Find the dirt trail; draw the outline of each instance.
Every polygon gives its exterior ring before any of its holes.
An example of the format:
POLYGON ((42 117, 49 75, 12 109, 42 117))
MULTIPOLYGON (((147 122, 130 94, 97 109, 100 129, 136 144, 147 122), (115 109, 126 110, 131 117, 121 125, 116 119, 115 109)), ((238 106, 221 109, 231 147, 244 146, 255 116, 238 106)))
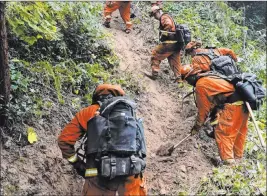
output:
POLYGON ((183 191, 187 191, 187 194, 195 194, 199 185, 200 179, 210 171, 212 166, 204 150, 214 147, 214 142, 203 136, 205 140, 194 137, 191 137, 177 148, 170 157, 160 157, 155 154, 160 145, 164 144, 169 141, 174 142, 178 142, 187 135, 195 119, 196 109, 192 102, 188 101, 184 103, 183 111, 181 108, 181 97, 186 93, 185 89, 179 89, 177 84, 172 83, 172 73, 167 62, 162 62, 161 69, 160 78, 156 80, 152 80, 144 75, 144 72, 150 73, 150 53, 155 44, 151 44, 144 40, 146 25, 142 24, 136 25, 134 31, 130 34, 126 34, 122 31, 123 23, 119 16, 113 20, 110 31, 114 36, 114 48, 120 59, 120 70, 123 72, 130 72, 133 78, 137 78, 141 85, 145 86, 146 90, 138 99, 138 115, 144 118, 144 122, 148 153, 147 164, 147 178, 149 194, 159 194, 163 195, 176 194, 183 191))
MULTIPOLYGON (((134 31, 130 34, 125 34, 121 29, 124 25, 120 17, 113 19, 110 31, 113 35, 113 43, 115 51, 121 60, 119 69, 121 74, 128 73, 140 83, 146 89, 136 99, 139 105, 138 112, 138 116, 144 119, 145 132, 147 144, 147 167, 146 172, 149 195, 177 195, 179 192, 186 191, 188 195, 195 195, 200 184, 200 179, 210 171, 212 167, 208 157, 212 153, 217 151, 213 141, 200 134, 200 137, 191 137, 177 148, 170 157, 160 157, 155 154, 160 145, 170 142, 178 142, 187 135, 195 119, 196 109, 193 103, 193 100, 187 99, 182 110, 181 108, 181 97, 185 95, 187 88, 178 88, 178 85, 172 82, 172 73, 167 62, 162 62, 160 77, 154 81, 144 75, 144 71, 150 73, 150 54, 151 50, 156 44, 152 37, 156 35, 156 31, 147 32, 147 27, 151 24, 151 20, 147 19, 141 19, 140 23, 135 25, 134 31)), ((0 146, 1 154, 1 184, 0 195, 80 195, 82 187, 83 181, 82 177, 78 176, 72 166, 63 158, 57 144, 57 137, 62 129, 69 121, 74 113, 67 106, 60 108, 54 105, 51 111, 52 116, 46 119, 40 119, 28 125, 34 127, 38 136, 38 142, 34 144, 29 145, 25 134, 17 133, 11 138, 5 129, 0 129, 2 138, 0 146)), ((16 127, 15 131, 21 129, 21 127, 16 127)))

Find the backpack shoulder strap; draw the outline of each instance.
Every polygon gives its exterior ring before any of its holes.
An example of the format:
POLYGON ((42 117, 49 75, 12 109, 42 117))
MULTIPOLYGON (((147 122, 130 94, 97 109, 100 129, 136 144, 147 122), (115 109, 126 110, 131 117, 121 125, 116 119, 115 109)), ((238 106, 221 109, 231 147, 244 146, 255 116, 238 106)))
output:
POLYGON ((216 57, 218 57, 214 52, 214 50, 213 49, 209 49, 209 52, 196 52, 195 56, 196 55, 200 55, 201 57, 201 55, 208 56, 210 60, 212 60, 216 57))
POLYGON ((111 111, 114 107, 115 105, 119 103, 123 103, 131 107, 133 111, 135 108, 136 110, 136 103, 126 98, 122 97, 115 97, 111 99, 110 99, 102 105, 100 112, 102 116, 102 114, 107 114, 111 112, 111 111))
POLYGON ((213 71, 209 71, 207 72, 198 74, 197 77, 198 75, 198 79, 202 78, 203 77, 210 77, 220 79, 218 78, 224 79, 230 82, 231 80, 231 78, 227 76, 223 75, 213 71))

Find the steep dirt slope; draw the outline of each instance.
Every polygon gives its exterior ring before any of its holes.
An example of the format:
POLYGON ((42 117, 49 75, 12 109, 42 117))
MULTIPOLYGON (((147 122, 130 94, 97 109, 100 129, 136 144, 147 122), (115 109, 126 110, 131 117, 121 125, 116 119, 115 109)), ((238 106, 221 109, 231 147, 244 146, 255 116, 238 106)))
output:
POLYGON ((170 157, 161 157, 155 154, 160 145, 164 144, 169 141, 174 142, 178 142, 186 136, 192 126, 195 119, 196 109, 193 104, 193 100, 186 100, 182 110, 181 105, 181 101, 186 92, 185 88, 178 88, 178 84, 173 83, 173 75, 166 60, 161 64, 161 74, 159 80, 152 80, 143 73, 150 73, 150 56, 151 50, 156 43, 152 42, 155 34, 151 27, 149 39, 147 36, 147 30, 152 21, 142 21, 143 23, 134 26, 134 31, 130 34, 126 34, 122 31, 123 23, 119 16, 113 20, 111 31, 114 36, 114 48, 121 60, 120 65, 120 69, 122 73, 129 72, 139 81, 141 85, 145 86, 145 92, 137 99, 139 106, 138 110, 139 116, 144 117, 144 122, 148 152, 147 165, 147 181, 150 194, 175 194, 186 190, 188 194, 195 194, 201 178, 211 170, 212 166, 208 158, 208 149, 214 148, 214 142, 201 134, 202 138, 191 137, 179 146, 170 157))
MULTIPOLYGON (((151 50, 156 44, 154 38, 158 32, 153 30, 151 20, 145 18, 135 25, 134 31, 130 34, 126 34, 121 30, 123 23, 120 17, 114 18, 112 24, 112 28, 107 30, 115 36, 112 38, 114 48, 121 61, 119 69, 120 74, 128 73, 134 78, 139 81, 139 85, 144 87, 145 90, 136 99, 138 106, 138 116, 143 117, 147 144, 147 169, 146 171, 149 194, 175 195, 179 192, 184 191, 192 195, 196 193, 199 186, 201 177, 205 175, 211 170, 212 166, 208 157, 217 151, 213 141, 212 141, 201 134, 200 137, 192 137, 180 145, 173 153, 171 157, 161 157, 155 154, 159 146, 168 142, 178 142, 187 135, 195 119, 196 110, 192 98, 185 101, 183 109, 181 107, 181 99, 186 93, 186 88, 178 88, 177 84, 173 83, 172 74, 166 60, 161 65, 161 73, 159 79, 154 81, 144 75, 144 71, 150 73, 150 54, 151 50)), ((61 153, 57 145, 57 137, 63 127, 72 117, 75 111, 70 111, 68 107, 57 108, 54 105, 51 110, 52 116, 48 119, 44 118, 29 125, 35 128, 38 136, 38 142, 32 145, 28 144, 26 136, 19 133, 13 133, 12 139, 5 129, 0 129, 1 133, 1 195, 80 195, 83 183, 83 179, 75 174, 75 171, 69 163, 61 157, 61 153)), ((15 130, 24 129, 26 125, 22 125, 15 130)))
MULTIPOLYGON (((3 143, 1 143, 1 195, 75 195, 79 195, 81 191, 83 181, 81 177, 78 177, 72 167, 62 156, 57 144, 57 137, 60 131, 71 117, 71 113, 68 108, 53 108, 52 113, 56 114, 60 111, 64 111, 60 117, 54 114, 51 121, 43 119, 32 124, 30 126, 34 127, 38 137, 38 142, 31 145, 27 142, 26 136, 21 134, 14 134, 12 138, 6 135, 5 130, 1 129, 1 134, 3 143), (66 121, 62 120, 62 116, 66 121)), ((25 129, 23 125, 21 129, 25 129)))

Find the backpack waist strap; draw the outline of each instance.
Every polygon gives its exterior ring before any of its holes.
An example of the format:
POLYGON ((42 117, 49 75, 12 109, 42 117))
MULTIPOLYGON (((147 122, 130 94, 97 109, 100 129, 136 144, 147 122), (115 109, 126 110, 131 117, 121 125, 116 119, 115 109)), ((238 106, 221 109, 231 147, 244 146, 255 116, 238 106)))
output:
MULTIPOLYGON (((244 104, 244 101, 235 101, 237 102, 229 103, 228 104, 233 105, 237 105, 235 106, 242 105, 244 104)), ((227 104, 227 103, 226 103, 226 104, 227 104)))
POLYGON ((234 93, 226 98, 225 104, 230 103, 228 104, 233 104, 239 102, 243 102, 242 99, 239 94, 235 91, 234 93))

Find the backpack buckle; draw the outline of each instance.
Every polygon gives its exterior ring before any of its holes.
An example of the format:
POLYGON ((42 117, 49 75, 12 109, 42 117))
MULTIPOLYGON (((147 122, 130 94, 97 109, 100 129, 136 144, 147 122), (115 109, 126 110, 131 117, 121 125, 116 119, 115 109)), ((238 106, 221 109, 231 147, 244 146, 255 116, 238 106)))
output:
POLYGON ((136 158, 133 154, 130 158, 132 163, 136 163, 136 158))
POLYGON ((116 158, 112 156, 110 162, 111 166, 115 166, 116 164, 116 158))
POLYGON ((129 125, 129 117, 127 116, 125 116, 125 120, 126 120, 125 124, 128 125, 129 125))

